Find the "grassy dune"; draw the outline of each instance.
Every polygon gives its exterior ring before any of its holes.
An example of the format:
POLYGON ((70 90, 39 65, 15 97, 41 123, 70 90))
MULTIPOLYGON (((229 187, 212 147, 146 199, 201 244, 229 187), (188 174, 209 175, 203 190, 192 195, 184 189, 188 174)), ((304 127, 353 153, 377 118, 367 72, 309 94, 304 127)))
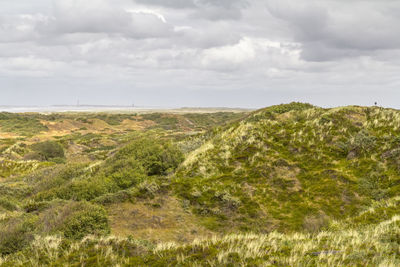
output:
POLYGON ((400 178, 400 111, 375 107, 359 107, 355 106, 325 109, 302 103, 290 103, 250 112, 119 114, 115 113, 5 114, 0 115, 0 242, 0 266, 146 266, 339 266, 399 266, 400 178))

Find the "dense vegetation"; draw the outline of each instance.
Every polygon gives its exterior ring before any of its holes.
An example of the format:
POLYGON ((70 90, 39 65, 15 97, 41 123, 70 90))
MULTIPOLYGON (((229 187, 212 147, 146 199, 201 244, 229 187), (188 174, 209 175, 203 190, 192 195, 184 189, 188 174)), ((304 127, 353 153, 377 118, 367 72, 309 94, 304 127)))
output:
POLYGON ((290 105, 270 107, 251 114, 245 119, 217 133, 201 147, 188 156, 176 176, 177 194, 190 202, 194 212, 200 214, 217 227, 237 227, 241 230, 264 231, 277 230, 285 232, 292 230, 299 231, 303 229, 315 231, 328 224, 329 220, 346 217, 355 213, 363 206, 369 205, 371 200, 379 200, 398 195, 400 182, 399 170, 400 166, 396 154, 400 146, 399 137, 395 135, 399 120, 397 111, 355 107, 326 110, 308 105, 295 103, 290 105))
POLYGON ((400 205, 400 111, 375 107, 346 107, 325 109, 302 103, 293 103, 265 108, 251 113, 231 113, 227 112, 178 114, 167 113, 131 114, 14 114, 2 113, 0 119, 0 265, 9 266, 75 265, 84 266, 195 266, 271 266, 315 265, 368 266, 396 266, 400 264, 400 205))

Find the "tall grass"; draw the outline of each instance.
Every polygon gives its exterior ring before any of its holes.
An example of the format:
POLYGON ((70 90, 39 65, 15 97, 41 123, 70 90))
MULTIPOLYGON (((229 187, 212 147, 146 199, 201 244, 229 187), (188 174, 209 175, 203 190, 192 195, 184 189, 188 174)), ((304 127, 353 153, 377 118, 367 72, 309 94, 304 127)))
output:
POLYGON ((40 266, 44 264, 53 265, 61 262, 64 266, 86 266, 91 264, 97 266, 104 264, 111 266, 145 265, 174 266, 399 266, 400 262, 399 248, 400 238, 400 215, 375 225, 356 229, 349 229, 341 231, 325 231, 315 234, 296 233, 292 234, 283 234, 275 232, 268 234, 233 234, 225 236, 198 239, 186 244, 180 244, 168 242, 155 245, 138 240, 114 237, 100 238, 90 236, 78 242, 66 243, 59 237, 55 236, 43 237, 36 236, 29 248, 22 253, 0 258, 0 263, 7 266, 40 266))

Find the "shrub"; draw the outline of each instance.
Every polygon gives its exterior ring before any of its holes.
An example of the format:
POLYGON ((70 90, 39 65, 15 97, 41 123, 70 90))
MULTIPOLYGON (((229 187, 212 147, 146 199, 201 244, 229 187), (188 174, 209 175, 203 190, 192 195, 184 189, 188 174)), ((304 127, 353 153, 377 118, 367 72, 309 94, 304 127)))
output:
POLYGON ((43 188, 49 182, 58 187, 52 186, 49 190, 40 192, 36 195, 35 200, 40 201, 58 198, 68 200, 92 200, 108 193, 114 193, 135 186, 150 178, 148 176, 161 176, 166 175, 174 171, 183 160, 183 154, 176 146, 171 143, 156 138, 152 139, 148 137, 142 137, 135 140, 128 145, 119 150, 114 156, 109 158, 105 163, 100 166, 98 170, 94 173, 86 175, 82 175, 82 168, 77 168, 78 171, 72 171, 71 174, 76 174, 75 179, 70 181, 57 176, 44 184, 38 183, 43 188))
POLYGON ((39 211, 42 211, 50 206, 50 202, 44 201, 37 201, 30 199, 23 207, 24 211, 28 213, 39 211))
POLYGON ((118 152, 113 160, 117 162, 121 160, 126 160, 130 158, 134 158, 136 160, 145 168, 146 174, 150 176, 157 175, 165 175, 170 173, 174 171, 183 160, 183 154, 176 146, 169 142, 162 141, 162 140, 153 139, 146 137, 148 138, 140 138, 135 140, 125 147, 118 152))
POLYGON ((290 102, 292 103, 272 106, 265 109, 265 111, 281 114, 291 111, 295 110, 296 111, 306 110, 307 109, 314 108, 314 106, 310 104, 306 103, 294 102, 290 102))
POLYGON ((109 225, 106 211, 101 207, 97 205, 82 201, 83 202, 61 202, 48 210, 41 215, 41 218, 43 222, 43 231, 50 233, 62 233, 66 238, 73 239, 81 239, 88 235, 106 235, 110 233, 109 225))
MULTIPOLYGON (((145 181, 151 176, 161 176, 166 175, 174 171, 183 160, 183 153, 173 144, 156 139, 151 139, 147 137, 142 137, 132 142, 118 151, 112 158, 108 159, 96 175, 90 178, 86 185, 78 187, 73 190, 69 190, 74 196, 79 192, 88 191, 85 189, 98 188, 99 184, 103 185, 103 194, 116 192, 122 189, 127 189, 133 186, 136 186, 145 181)), ((84 198, 87 200, 98 197, 102 194, 91 194, 84 198)))
POLYGON ((146 178, 146 173, 145 169, 140 165, 142 164, 133 158, 124 159, 113 162, 110 166, 106 166, 104 170, 103 176, 107 177, 113 181, 119 188, 124 189, 128 188, 137 184, 146 178))
POLYGON ((138 185, 139 193, 139 195, 144 198, 146 197, 150 197, 150 198, 154 197, 156 193, 160 190, 160 186, 154 182, 146 181, 145 181, 138 185))
POLYGON ((10 199, 5 197, 1 197, 0 200, 0 207, 1 207, 9 211, 14 211, 18 209, 18 206, 10 199))
POLYGON ((104 181, 84 180, 78 180, 70 183, 60 188, 55 191, 55 196, 61 199, 70 200, 78 200, 76 201, 85 200, 90 200, 102 195, 108 192, 109 188, 106 187, 108 186, 102 182, 104 181))
POLYGON ((49 160, 59 158, 64 158, 65 156, 63 147, 58 143, 54 141, 46 141, 44 142, 37 143, 33 145, 32 144, 32 148, 37 154, 35 155, 39 158, 36 159, 43 160, 49 160))
POLYGON ((354 138, 350 144, 350 150, 353 151, 358 154, 361 154, 370 152, 375 146, 376 138, 372 136, 367 132, 363 130, 360 130, 354 138))
POLYGON ((64 233, 65 237, 73 239, 80 239, 88 235, 106 235, 110 233, 107 215, 105 210, 98 206, 91 205, 86 207, 79 207, 79 211, 74 214, 66 221, 65 225, 61 229, 64 233))
POLYGON ((22 216, 24 217, 14 218, 0 224, 0 255, 6 255, 14 253, 21 250, 30 243, 33 238, 34 232, 36 228, 37 218, 36 216, 22 216))
POLYGON ((57 165, 51 168, 44 169, 33 173, 23 179, 26 182, 34 185, 34 189, 36 193, 41 192, 48 190, 54 189, 58 189, 73 179, 81 176, 85 174, 85 169, 87 166, 87 164, 68 164, 64 165, 57 165))
POLYGON ((389 180, 386 176, 378 172, 372 172, 367 175, 359 180, 359 188, 361 192, 365 194, 371 198, 375 200, 380 200, 387 197, 388 196, 388 192, 390 187, 389 180))
POLYGON ((131 189, 123 190, 113 193, 108 193, 96 198, 91 201, 95 203, 102 205, 108 205, 116 203, 121 203, 127 201, 133 201, 135 196, 138 194, 137 189, 133 188, 129 188, 131 189))

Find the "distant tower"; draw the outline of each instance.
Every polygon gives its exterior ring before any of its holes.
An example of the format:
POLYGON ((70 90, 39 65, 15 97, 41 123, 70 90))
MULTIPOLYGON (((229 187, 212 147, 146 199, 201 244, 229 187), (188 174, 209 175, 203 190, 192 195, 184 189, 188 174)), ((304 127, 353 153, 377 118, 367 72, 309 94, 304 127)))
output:
POLYGON ((374 106, 377 106, 377 102, 373 103, 376 105, 374 106))

